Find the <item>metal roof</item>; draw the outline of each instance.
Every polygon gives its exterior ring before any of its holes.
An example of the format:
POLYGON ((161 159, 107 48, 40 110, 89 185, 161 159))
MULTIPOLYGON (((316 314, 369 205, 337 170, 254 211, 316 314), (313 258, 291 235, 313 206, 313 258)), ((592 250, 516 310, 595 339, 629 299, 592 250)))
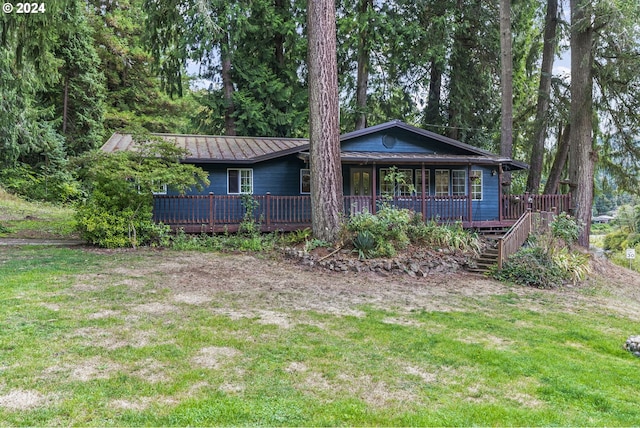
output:
MULTIPOLYGON (((254 163, 275 158, 309 149, 309 143, 307 139, 302 139, 267 137, 252 137, 218 136, 170 134, 163 134, 155 133, 150 135, 175 143, 179 148, 187 150, 189 154, 185 161, 197 161, 201 163, 254 163)), ((136 150, 131 134, 114 133, 102 147, 103 151, 110 153, 119 151, 136 150)))

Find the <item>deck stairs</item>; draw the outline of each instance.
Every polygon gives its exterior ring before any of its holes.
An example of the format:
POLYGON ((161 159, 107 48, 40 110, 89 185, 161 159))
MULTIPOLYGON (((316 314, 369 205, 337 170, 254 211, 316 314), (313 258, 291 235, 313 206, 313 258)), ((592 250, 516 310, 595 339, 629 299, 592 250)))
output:
POLYGON ((479 273, 483 274, 488 272, 492 266, 498 265, 499 250, 498 249, 498 241, 505 234, 496 234, 494 230, 489 234, 482 234, 487 242, 487 246, 482 251, 478 258, 475 259, 475 266, 469 268, 468 270, 475 273, 479 273))

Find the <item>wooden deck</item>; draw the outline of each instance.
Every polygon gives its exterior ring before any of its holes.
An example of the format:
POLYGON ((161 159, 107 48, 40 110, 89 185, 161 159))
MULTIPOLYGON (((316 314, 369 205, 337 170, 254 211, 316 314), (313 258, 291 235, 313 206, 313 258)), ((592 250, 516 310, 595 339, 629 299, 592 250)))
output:
MULTIPOLYGON (((375 213, 384 202, 400 208, 406 208, 423 215, 426 220, 433 220, 443 223, 462 221, 464 228, 486 229, 510 227, 529 209, 536 211, 570 212, 570 195, 506 195, 502 198, 500 212, 492 219, 474 219, 472 207, 467 196, 450 196, 444 197, 428 196, 424 199, 419 197, 374 198, 367 196, 344 196, 344 213, 346 217, 366 210, 375 213)), ((170 226, 175 230, 181 229, 188 233, 205 233, 236 232, 246 212, 241 197, 237 195, 210 195, 189 195, 185 196, 159 195, 154 197, 154 220, 170 226)), ((292 231, 311 227, 311 200, 309 195, 293 196, 277 196, 268 194, 252 196, 258 204, 254 214, 254 220, 259 223, 263 232, 280 231, 292 231)))

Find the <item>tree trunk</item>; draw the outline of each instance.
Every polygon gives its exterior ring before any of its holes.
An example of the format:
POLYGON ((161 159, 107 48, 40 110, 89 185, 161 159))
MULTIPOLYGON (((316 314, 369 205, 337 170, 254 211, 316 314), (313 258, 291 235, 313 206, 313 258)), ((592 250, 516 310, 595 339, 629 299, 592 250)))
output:
POLYGON ((359 29, 357 61, 356 105, 356 118, 355 129, 357 130, 366 128, 367 124, 367 93, 370 61, 369 38, 369 12, 372 6, 372 0, 360 0, 358 4, 357 17, 360 24, 359 29))
MULTIPOLYGON (((278 68, 277 73, 279 76, 285 65, 285 57, 284 50, 285 34, 279 32, 274 35, 274 49, 276 65, 278 68)), ((274 5, 277 13, 281 14, 284 18, 285 4, 284 0, 275 0, 274 5)))
POLYGON ((544 189, 543 194, 555 194, 559 193, 559 186, 563 171, 566 164, 570 146, 570 126, 568 123, 558 136, 558 145, 555 157, 544 189))
POLYGON ((574 187, 573 196, 573 204, 576 218, 584 225, 578 240, 578 244, 585 247, 589 247, 589 236, 592 212, 594 173, 596 154, 593 149, 592 122, 592 110, 593 106, 592 91, 593 82, 592 73, 593 55, 592 51, 593 39, 593 30, 590 13, 591 5, 591 0, 570 0, 571 16, 571 94, 570 117, 571 122, 570 149, 570 180, 574 187))
MULTIPOLYGON (((443 71, 442 66, 442 62, 433 55, 430 62, 430 74, 428 98, 427 106, 426 106, 424 118, 424 124, 427 128, 431 125, 441 125, 440 108, 440 104, 442 80, 443 71)), ((436 132, 440 132, 439 128, 436 132)))
POLYGON ((545 22, 543 52, 536 112, 535 127, 535 132, 531 142, 530 166, 526 188, 526 192, 537 194, 539 191, 544 159, 544 145, 547 129, 547 122, 546 118, 549 106, 552 72, 557 42, 556 33, 558 21, 557 13, 558 5, 558 0, 548 0, 545 22))
MULTIPOLYGON (((512 43, 511 22, 510 15, 511 13, 510 0, 500 0, 500 35, 501 57, 501 85, 502 93, 501 128, 501 142, 500 155, 511 159, 513 148, 513 82, 512 43)), ((507 171, 503 176, 503 190, 507 190, 511 183, 511 174, 507 171)))
POLYGON ((229 37, 227 32, 224 37, 222 48, 222 68, 223 94, 226 108, 225 109, 224 121, 225 125, 225 135, 230 136, 236 136, 236 131, 235 120, 233 116, 235 110, 233 98, 234 89, 231 74, 231 68, 232 68, 229 37))
POLYGON ((338 87, 337 69, 335 4, 333 0, 307 0, 308 32, 308 56, 310 111, 310 156, 312 225, 314 237, 330 242, 336 242, 340 231, 343 208, 343 185, 340 158, 338 87))
POLYGON ((63 117, 62 130, 62 134, 66 134, 68 115, 68 101, 69 95, 68 97, 69 89, 69 75, 65 76, 64 86, 63 99, 63 117))

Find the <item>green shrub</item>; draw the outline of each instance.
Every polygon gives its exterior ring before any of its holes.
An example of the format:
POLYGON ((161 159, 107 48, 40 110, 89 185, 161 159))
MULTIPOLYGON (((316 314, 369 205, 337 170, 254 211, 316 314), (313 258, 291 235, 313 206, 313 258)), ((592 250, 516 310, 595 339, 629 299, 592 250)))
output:
POLYGON ((555 266, 559 268, 563 273, 563 275, 569 278, 575 283, 584 280, 591 272, 590 258, 588 254, 575 251, 571 251, 568 247, 555 247, 550 252, 550 257, 555 266))
POLYGON ((9 192, 20 196, 28 200, 34 200, 52 202, 68 202, 77 198, 80 194, 79 183, 68 174, 63 171, 46 169, 38 170, 26 164, 19 164, 13 168, 7 168, 0 170, 0 182, 5 189, 9 192))
POLYGON ((604 250, 622 251, 625 247, 625 242, 627 239, 628 233, 621 230, 617 230, 617 231, 607 234, 604 239, 604 250))
POLYGON ((554 218, 550 225, 552 236, 555 238, 561 239, 566 245, 570 246, 577 240, 582 229, 582 227, 576 218, 564 212, 562 212, 554 218))
POLYGON ((491 275, 498 280, 507 281, 522 285, 543 288, 553 288, 561 285, 568 279, 568 275, 559 268, 545 251, 539 247, 530 247, 522 249, 508 259, 504 264, 501 270, 495 268, 491 271, 491 275))
POLYGON ((355 249, 354 251, 358 253, 359 259, 365 259, 370 257, 374 252, 376 245, 375 238, 371 232, 365 230, 365 231, 358 232, 354 239, 352 241, 355 249))

